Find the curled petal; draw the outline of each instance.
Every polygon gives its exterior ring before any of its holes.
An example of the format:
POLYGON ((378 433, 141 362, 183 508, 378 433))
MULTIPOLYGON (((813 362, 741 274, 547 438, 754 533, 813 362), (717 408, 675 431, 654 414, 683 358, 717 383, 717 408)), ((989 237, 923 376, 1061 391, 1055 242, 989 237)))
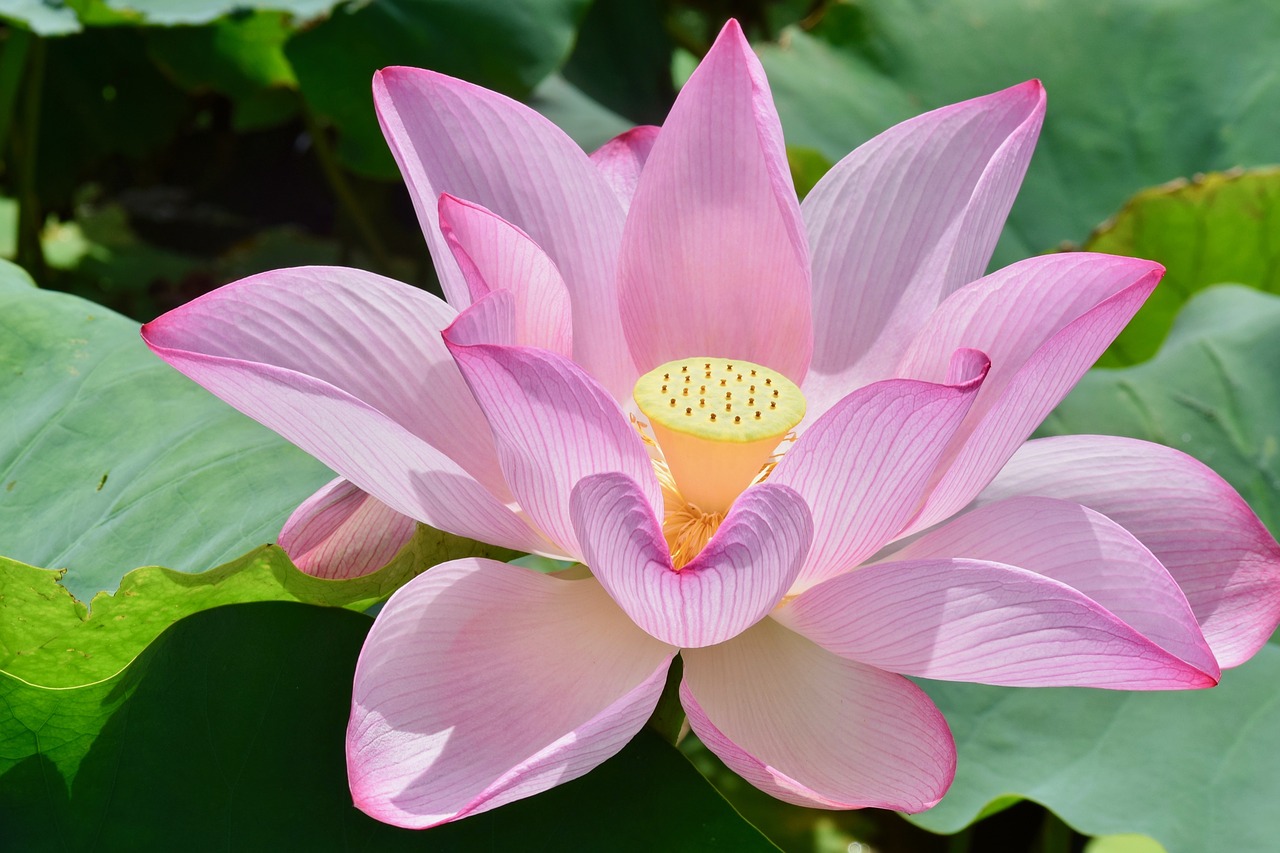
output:
POLYGON ((1090 253, 1078 253, 1037 257, 1009 266, 954 293, 932 316, 915 339, 900 368, 900 375, 929 380, 941 378, 956 347, 977 347, 989 356, 993 365, 981 391, 941 461, 927 502, 911 529, 921 530, 950 516, 970 502, 1096 360, 1147 298, 1165 271, 1154 262, 1090 253))
POLYGON ((646 162, 627 217, 619 263, 619 295, 625 335, 638 369, 645 372, 664 362, 693 355, 709 355, 753 361, 779 371, 799 384, 808 366, 811 342, 808 248, 776 114, 762 69, 736 22, 730 21, 680 94, 646 162))
POLYGON ((423 291, 369 273, 341 268, 312 267, 276 271, 250 277, 198 298, 143 326, 142 338, 158 356, 226 402, 285 437, 394 510, 452 533, 524 551, 556 550, 505 505, 510 496, 497 463, 495 446, 486 422, 440 337, 440 330, 455 317, 451 308, 423 291))
POLYGON ((858 148, 829 171, 807 196, 802 207, 813 251, 814 357, 805 390, 815 414, 823 411, 854 388, 892 376, 911 335, 950 293, 983 274, 1028 164, 1043 120, 1046 94, 1035 79, 997 93, 938 109, 897 125, 858 148))
MULTIPOLYGON (((491 426, 506 480, 519 503, 551 540, 576 559, 583 554, 570 517, 570 495, 577 482, 592 474, 617 471, 639 485, 650 506, 661 506, 661 491, 648 454, 635 429, 608 393, 573 362, 546 350, 523 347, 463 343, 452 328, 444 333, 449 347, 491 426)), ((465 324, 471 312, 484 306, 481 302, 460 316, 458 324, 465 324)))
POLYGON ((440 227, 466 281, 472 303, 497 289, 510 291, 514 297, 514 342, 519 345, 541 347, 572 357, 572 320, 568 294, 563 280, 551 259, 522 231, 481 206, 443 193, 439 202, 440 227))
POLYGON ((920 677, 1013 686, 1078 686, 1141 690, 1209 687, 1217 683, 1218 669, 1211 663, 1207 672, 1168 652, 1079 591, 1034 572, 994 562, 962 559, 897 560, 861 568, 813 587, 781 607, 775 615, 782 622, 835 654, 897 672, 920 677))
POLYGON ((917 812, 936 804, 950 784, 956 768, 955 746, 945 720, 924 692, 903 677, 836 656, 767 618, 745 633, 722 645, 682 652, 685 670, 680 695, 692 729, 730 768, 757 787, 782 800, 804 806, 833 809, 875 807, 917 812))
POLYGON ((591 160, 617 195, 624 208, 629 208, 637 186, 641 172, 661 128, 645 125, 633 128, 607 142, 589 156, 591 160))
POLYGON ((1106 516, 1075 503, 1047 498, 1019 497, 1002 500, 960 516, 928 532, 888 558, 895 561, 956 557, 998 562, 1032 571, 1063 583, 1083 593, 1161 647, 1203 671, 1217 674, 1217 665, 1182 590, 1157 558, 1127 531, 1106 516))
POLYGON ((678 571, 674 569, 653 509, 635 483, 621 474, 601 474, 583 479, 574 489, 571 504, 573 520, 588 565, 609 593, 640 627, 663 641, 684 647, 699 647, 724 642, 762 619, 782 598, 797 576, 812 534, 812 524, 803 501, 791 488, 767 483, 748 489, 738 499, 713 538, 695 559, 678 571))
POLYGON ((977 394, 990 363, 979 353, 964 349, 956 354, 955 385, 943 385, 911 380, 884 380, 853 392, 819 418, 781 459, 768 481, 793 487, 803 498, 813 514, 815 537, 799 581, 805 587, 855 566, 891 540, 910 519, 918 507, 934 469, 977 394))
POLYGON ((332 579, 347 579, 369 574, 387 565, 414 535, 416 524, 414 520, 392 509, 343 478, 337 478, 324 486, 299 506, 286 522, 280 533, 279 542, 297 568, 310 575, 332 579))
POLYGON ((438 565, 397 591, 379 615, 365 643, 357 665, 347 743, 348 776, 355 805, 378 820, 420 829, 481 812, 579 777, 617 753, 640 728, 656 706, 674 650, 636 628, 592 579, 572 581, 493 561, 469 558, 438 565))
POLYGON ((1202 463, 1177 450, 1147 442, 1113 436, 1064 436, 1027 442, 976 501, 982 505, 1020 495, 1039 495, 1077 502, 1106 515, 1142 542, 1162 563, 1182 589, 1217 660, 1224 669, 1247 661, 1267 640, 1280 622, 1280 547, 1249 506, 1227 482, 1202 463))
POLYGON ((442 192, 477 203, 526 232, 552 259, 565 281, 572 307, 574 358, 621 400, 627 398, 636 374, 623 339, 615 287, 617 259, 625 213, 613 190, 581 149, 562 131, 531 108, 472 84, 423 69, 392 67, 376 73, 373 85, 375 106, 385 136, 406 181, 447 298, 452 304, 466 306, 470 292, 439 228, 438 200, 442 192))

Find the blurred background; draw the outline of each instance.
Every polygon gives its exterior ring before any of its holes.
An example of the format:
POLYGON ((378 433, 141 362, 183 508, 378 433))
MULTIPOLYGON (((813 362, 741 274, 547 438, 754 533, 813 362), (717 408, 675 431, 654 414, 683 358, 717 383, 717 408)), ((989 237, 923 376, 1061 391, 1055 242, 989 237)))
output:
MULTIPOLYGON (((992 266, 1065 247, 1097 248, 1161 259, 1171 271, 1151 309, 1155 331, 1124 338, 1106 358, 1116 366, 1152 356, 1188 293, 1224 280, 1280 292, 1280 175, 1266 166, 1280 162, 1280 4, 1259 0, 464 0, 0 0, 0 256, 18 262, 42 288, 71 291, 141 322, 229 281, 263 270, 302 264, 341 264, 365 268, 428 288, 437 286, 411 204, 377 125, 369 89, 373 71, 392 64, 434 68, 527 101, 590 150, 634 124, 660 124, 677 91, 728 17, 739 19, 765 64, 787 135, 788 157, 801 195, 848 151, 885 128, 920 112, 1038 77, 1046 83, 1050 105, 1041 141, 992 266)), ((1163 849, 1142 837, 1085 839, 1038 805, 1012 796, 987 808, 990 816, 955 835, 935 835, 890 813, 820 813, 781 805, 739 781, 693 741, 688 754, 744 814, 786 850, 1067 851, 1146 853, 1163 849)))

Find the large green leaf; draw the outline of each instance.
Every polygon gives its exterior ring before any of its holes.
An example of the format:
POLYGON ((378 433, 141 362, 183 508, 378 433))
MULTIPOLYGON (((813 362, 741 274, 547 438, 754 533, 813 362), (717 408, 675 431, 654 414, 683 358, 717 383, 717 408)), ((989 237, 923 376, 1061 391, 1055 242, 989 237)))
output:
POLYGON ((752 851, 775 849, 735 813, 679 753, 648 730, 595 772, 541 795, 428 832, 407 832, 375 823, 352 807, 343 762, 343 741, 355 660, 371 620, 350 612, 281 602, 230 606, 203 612, 174 625, 125 671, 108 681, 70 690, 46 690, 0 674, 0 821, 6 847, 18 850, 294 850, 699 850, 752 851))
POLYGON ((414 536, 388 565, 366 576, 343 580, 317 579, 298 570, 280 548, 266 545, 212 570, 191 575, 156 566, 135 569, 124 575, 116 593, 99 592, 87 609, 58 583, 64 572, 35 568, 0 557, 0 670, 42 687, 76 687, 109 678, 119 672, 168 626, 193 613, 228 604, 265 601, 293 601, 363 610, 382 600, 420 572, 447 560, 476 556, 507 560, 514 552, 461 538, 421 525, 414 536))
POLYGON ((1140 192, 1111 220, 1094 233, 1084 246, 1087 250, 1146 258, 1162 262, 1168 273, 1135 318, 1098 362, 1104 366, 1121 366, 1145 360, 1155 353, 1179 310, 1192 295, 1222 281, 1241 284, 1280 294, 1280 168, 1212 174, 1140 192))
POLYGON ((859 3, 830 4, 811 33, 788 29, 781 46, 761 49, 790 144, 816 148, 834 160, 883 128, 917 112, 990 92, 1035 77, 1044 79, 1049 95, 1048 113, 1038 149, 996 257, 999 264, 1052 248, 1064 240, 1079 241, 1138 190, 1193 173, 1280 161, 1280 137, 1274 129, 1280 103, 1280 5, 1263 0, 959 0, 868 0, 859 3))
POLYGON ((136 24, 162 25, 166 26, 203 24, 242 13, 248 5, 261 10, 274 10, 286 12, 303 21, 322 15, 333 7, 338 0, 260 0, 249 5, 242 0, 66 0, 67 5, 75 9, 84 23, 91 25, 136 24))
POLYGON ((1195 296, 1185 306, 1159 353, 1151 361, 1128 368, 1091 370, 1045 422, 1039 434, 1105 433, 1147 439, 1182 450, 1211 466, 1243 495, 1275 535, 1280 533, 1280 297, 1239 286, 1217 286, 1195 296))
POLYGON ((398 173, 379 129, 372 102, 371 82, 374 72, 386 66, 403 65, 431 68, 521 98, 566 60, 589 0, 408 0, 372 0, 338 7, 328 20, 294 37, 285 48, 307 102, 314 111, 332 121, 339 131, 339 155, 355 170, 378 177, 396 177, 398 173))
POLYGON ((936 808, 908 819, 938 832, 955 832, 975 819, 987 804, 1012 793, 1041 802, 1084 834, 1142 833, 1158 840, 1171 851, 1269 851, 1280 836, 1280 812, 1274 807, 1280 788, 1275 756, 1280 754, 1280 647, 1269 644, 1248 664, 1226 672, 1219 687, 1186 693, 1137 693, 1079 689, 1021 689, 935 682, 923 685, 947 717, 956 739, 959 759, 955 783, 936 808))
POLYGON ((124 572, 136 566, 165 565, 183 571, 200 571, 225 562, 275 538, 285 518, 298 503, 332 476, 322 465, 256 423, 236 413, 153 356, 140 341, 137 324, 80 298, 34 288, 17 267, 0 264, 0 397, 4 410, 0 431, 0 554, 31 565, 69 569, 62 582, 76 597, 86 601, 99 590, 114 589, 124 572))
MULTIPOLYGON (((934 682, 924 685, 951 722, 959 750, 959 769, 953 788, 938 807, 912 819, 936 831, 955 831, 975 818, 986 805, 1009 794, 1038 800, 1085 834, 1142 833, 1154 837, 1171 850, 1265 850, 1280 836, 1280 814, 1274 807, 1280 788, 1274 757, 1280 753, 1280 647, 1269 643, 1250 663, 1226 672, 1219 687, 1204 692, 1147 694, 1083 690, 1020 690, 934 682)), ((1041 433, 1110 433, 1157 441, 1183 450, 1210 464, 1239 490, 1275 532, 1280 526, 1280 326, 1280 297, 1237 286, 1221 286, 1204 291, 1189 301, 1156 358, 1131 368, 1091 371, 1046 422, 1041 433)))

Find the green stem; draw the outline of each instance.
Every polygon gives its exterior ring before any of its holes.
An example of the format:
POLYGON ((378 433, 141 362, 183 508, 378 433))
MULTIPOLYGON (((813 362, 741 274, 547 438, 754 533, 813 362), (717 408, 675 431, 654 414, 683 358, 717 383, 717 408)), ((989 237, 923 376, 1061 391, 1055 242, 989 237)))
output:
POLYGON ((45 264, 40 242, 40 231, 43 219, 36 187, 36 162, 38 149, 41 94, 44 72, 44 41, 31 35, 27 51, 26 64, 17 125, 11 139, 16 194, 19 204, 17 262, 27 270, 39 284, 45 281, 45 264))
POLYGON ((3 48, 0 52, 0 146, 8 140, 17 104, 27 58, 34 37, 31 32, 14 26, 9 28, 3 48))
POLYGON ((677 655, 668 671, 665 686, 653 713, 648 721, 648 725, 656 731, 666 740, 673 745, 678 745, 685 720, 685 715, 679 697, 679 687, 681 682, 683 669, 682 659, 677 655))
POLYGON ((390 273, 392 266, 391 259, 372 222, 351 187, 338 164, 336 156, 323 129, 308 107, 304 102, 301 112, 306 128, 314 146, 319 163, 326 180, 339 203, 355 227, 363 243, 382 273, 390 273))
POLYGON ((1073 848, 1074 834, 1073 830, 1052 812, 1046 809, 1040 837, 1040 853, 1071 853, 1073 848))

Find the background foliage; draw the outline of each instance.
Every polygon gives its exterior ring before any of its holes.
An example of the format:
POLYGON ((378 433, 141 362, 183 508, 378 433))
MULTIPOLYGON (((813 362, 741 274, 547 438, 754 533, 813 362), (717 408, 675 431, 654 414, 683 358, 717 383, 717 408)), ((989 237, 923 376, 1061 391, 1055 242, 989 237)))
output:
POLYGON ((433 288, 430 260, 372 112, 371 73, 393 63, 436 68, 529 101, 589 150, 634 123, 660 123, 678 88, 728 15, 741 19, 769 72, 801 192, 857 143, 918 112, 1040 76, 1051 103, 1039 147, 993 263, 1072 246, 1159 259, 1170 272, 1150 304, 1042 429, 1044 433, 1109 432, 1160 441, 1204 459, 1243 493, 1273 532, 1280 532, 1280 172, 1280 51, 1280 8, 1267 0, 422 0, 63 0, 0 0, 0 258, 0 330, 0 741, 0 847, 35 850, 208 848, 307 839, 317 849, 591 848, 844 850, 854 841, 885 851, 1037 850, 1147 853, 1151 850, 1264 850, 1279 834, 1280 651, 1271 645, 1209 693, 1145 695, 924 684, 951 721, 961 755, 956 784, 938 808, 906 820, 888 813, 822 813, 784 806, 750 789, 690 739, 682 757, 649 733, 587 779, 451 827, 411 835, 372 824, 349 805, 340 750, 352 666, 369 618, 356 612, 426 566, 474 546, 424 529, 389 572, 361 584, 307 581, 271 543, 286 514, 330 475, 320 465, 206 395, 150 356, 137 338, 137 324, 220 284, 266 269, 302 263, 348 263, 433 288))

